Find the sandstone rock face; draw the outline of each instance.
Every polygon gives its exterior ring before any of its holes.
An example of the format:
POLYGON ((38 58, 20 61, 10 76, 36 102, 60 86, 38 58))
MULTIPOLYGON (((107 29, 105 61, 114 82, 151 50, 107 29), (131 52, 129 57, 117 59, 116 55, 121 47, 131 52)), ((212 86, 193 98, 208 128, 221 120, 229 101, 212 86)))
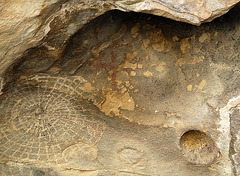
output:
POLYGON ((0 42, 1 42, 0 49, 0 76, 4 71, 10 65, 28 49, 39 44, 40 41, 48 50, 52 51, 52 54, 59 55, 61 52, 64 44, 68 38, 85 24, 87 23, 89 19, 93 18, 99 15, 97 12, 102 13, 106 11, 101 3, 99 4, 94 2, 77 1, 65 2, 61 0, 55 0, 47 1, 43 0, 27 1, 2 1, 0 5, 1 5, 0 23, 1 25, 0 29, 1 33, 0 42))
POLYGON ((49 54, 60 57, 67 39, 90 20, 100 15, 109 10, 116 9, 124 11, 132 11, 148 13, 165 17, 198 25, 203 22, 210 21, 219 16, 225 13, 235 4, 240 0, 200 0, 202 1, 186 0, 177 1, 175 0, 140 0, 125 1, 125 0, 110 1, 100 0, 102 1, 88 0, 89 1, 81 0, 66 1, 60 0, 52 0, 48 1, 42 0, 35 0, 27 1, 21 0, 19 1, 1 1, 0 4, 0 60, 0 76, 4 73, 6 69, 22 55, 24 51, 39 44, 43 45, 49 52, 49 54))
POLYGON ((188 0, 148 0, 132 1, 118 0, 113 1, 79 0, 42 0, 22 1, 0 1, 0 140, 0 176, 40 176, 44 175, 55 176, 135 176, 143 175, 156 176, 192 175, 228 176, 240 174, 240 71, 239 67, 240 35, 240 10, 237 6, 230 13, 211 23, 204 24, 199 27, 170 20, 157 16, 162 16, 196 25, 210 21, 227 12, 238 0, 204 0, 200 1, 188 0), (142 12, 150 14, 134 13, 142 12))
POLYGON ((240 1, 236 0, 228 1, 222 0, 224 1, 212 0, 202 0, 198 1, 192 0, 179 0, 181 1, 175 0, 143 0, 137 1, 133 0, 129 1, 121 0, 117 0, 116 3, 118 5, 124 9, 130 10, 138 12, 143 12, 166 17, 179 21, 187 22, 193 24, 200 24, 203 22, 210 21, 219 16, 220 16, 228 11, 230 7, 234 5, 238 2, 240 1))
MULTIPOLYGON (((67 25, 63 28, 57 25, 62 21, 57 18, 51 26, 57 26, 59 30, 54 31, 44 39, 44 44, 28 50, 19 61, 9 68, 4 76, 4 86, 0 100, 0 173, 5 176, 14 175, 86 176, 136 176, 143 175, 156 176, 193 175, 224 176, 239 175, 240 171, 239 141, 240 71, 239 67, 240 35, 240 10, 236 8, 228 14, 212 22, 198 27, 147 14, 125 13, 116 10, 108 12, 96 18, 72 35, 66 35, 66 31, 70 31, 67 25)), ((75 23, 80 17, 70 19, 75 23)), ((89 11, 92 15, 98 12, 89 11)))

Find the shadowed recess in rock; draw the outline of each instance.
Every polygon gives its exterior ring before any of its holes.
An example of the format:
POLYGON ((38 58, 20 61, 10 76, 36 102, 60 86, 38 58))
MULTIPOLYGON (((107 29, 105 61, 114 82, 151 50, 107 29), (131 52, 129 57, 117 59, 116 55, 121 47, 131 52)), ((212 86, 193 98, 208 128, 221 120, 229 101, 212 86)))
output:
POLYGON ((215 143, 211 138, 204 133, 200 131, 195 130, 191 130, 183 134, 180 140, 180 145, 182 149, 182 151, 184 155, 188 161, 194 164, 203 165, 212 164, 217 158, 219 153, 215 143))

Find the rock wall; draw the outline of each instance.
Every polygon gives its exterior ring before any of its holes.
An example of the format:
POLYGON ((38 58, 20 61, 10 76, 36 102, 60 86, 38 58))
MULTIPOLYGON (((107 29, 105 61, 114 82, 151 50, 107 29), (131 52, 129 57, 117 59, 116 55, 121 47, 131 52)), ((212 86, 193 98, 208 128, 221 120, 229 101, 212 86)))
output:
POLYGON ((9 1, 5 0, 0 2, 0 68, 0 76, 3 75, 7 68, 14 63, 17 59, 21 57, 26 50, 32 47, 39 45, 45 46, 53 56, 59 57, 63 51, 69 37, 85 25, 87 22, 109 10, 115 9, 119 9, 123 11, 132 11, 149 13, 165 17, 198 25, 203 22, 210 21, 219 16, 227 12, 239 0, 233 0, 229 1, 223 0, 208 0, 194 1, 190 0, 176 1, 145 0, 137 1, 133 0, 129 1, 119 0, 116 1, 106 0, 97 1, 93 0, 75 0, 71 1, 61 0, 32 0, 26 1, 22 0, 14 1, 9 1))
MULTIPOLYGON (((64 28, 60 27, 61 20, 57 18, 52 25, 58 27, 58 32, 46 35, 44 44, 28 50, 18 61, 7 70, 4 78, 5 86, 0 97, 0 170, 3 175, 52 175, 57 176, 72 175, 95 175, 99 176, 108 175, 126 176, 139 175, 161 175, 165 176, 182 175, 192 175, 227 176, 239 174, 238 139, 238 126, 240 95, 239 63, 240 19, 239 8, 234 8, 231 12, 210 23, 203 24, 199 27, 151 15, 131 12, 125 13, 116 10, 108 12, 94 19, 75 33, 78 27, 71 31, 67 24, 64 28), (67 36, 66 31, 70 32, 67 36)), ((71 19, 74 24, 80 17, 84 18, 83 13, 76 13, 76 18, 71 19)), ((99 11, 91 10, 87 12, 93 16, 99 11)))

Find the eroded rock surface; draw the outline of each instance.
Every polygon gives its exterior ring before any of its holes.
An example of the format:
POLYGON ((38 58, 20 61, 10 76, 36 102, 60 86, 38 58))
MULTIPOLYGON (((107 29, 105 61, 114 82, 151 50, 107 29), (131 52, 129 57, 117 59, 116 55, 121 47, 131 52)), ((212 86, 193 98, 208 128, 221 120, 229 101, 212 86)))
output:
POLYGON ((95 175, 99 176, 108 175, 126 176, 137 175, 194 175, 225 176, 239 173, 238 143, 240 91, 239 66, 240 17, 239 8, 211 23, 198 27, 147 14, 125 13, 118 11, 111 11, 93 20, 70 38, 66 43, 65 49, 61 48, 61 55, 56 55, 42 46, 31 49, 14 65, 6 72, 3 93, 0 98, 0 128, 1 132, 0 141, 0 171, 6 175, 20 173, 24 175, 95 175))
POLYGON ((70 36, 85 25, 86 23, 109 10, 116 9, 124 11, 132 11, 149 13, 170 18, 175 20, 182 21, 198 25, 203 22, 210 21, 226 12, 240 0, 203 0, 199 1, 187 0, 178 1, 174 0, 133 0, 129 1, 121 0, 114 1, 110 0, 107 1, 103 0, 99 1, 91 0, 86 1, 82 0, 65 1, 63 0, 52 0, 48 1, 42 0, 18 1, 1 1, 0 4, 0 60, 0 76, 5 72, 7 68, 15 62, 27 49, 40 45, 44 46, 48 51, 48 55, 54 55, 56 58, 61 57, 63 51, 70 36))

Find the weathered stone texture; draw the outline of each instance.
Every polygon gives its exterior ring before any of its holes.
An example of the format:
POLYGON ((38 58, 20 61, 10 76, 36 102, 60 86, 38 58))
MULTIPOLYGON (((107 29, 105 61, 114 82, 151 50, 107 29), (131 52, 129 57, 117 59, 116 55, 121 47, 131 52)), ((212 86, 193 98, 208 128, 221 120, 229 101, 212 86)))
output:
MULTIPOLYGON (((5 175, 16 172, 43 175, 93 175, 97 176, 112 175, 120 176, 145 175, 157 176, 192 175, 227 176, 233 174, 237 175, 239 171, 238 143, 240 91, 239 67, 240 33, 239 9, 233 9, 230 13, 210 23, 198 27, 147 14, 125 13, 118 11, 111 11, 93 20, 76 33, 68 40, 64 42, 60 37, 55 40, 62 54, 56 55, 41 45, 35 48, 28 50, 20 60, 6 72, 3 93, 0 98, 0 159, 1 163, 0 168, 5 175)), ((55 42, 49 42, 48 46, 54 46, 55 42)))
POLYGON ((0 76, 5 72, 7 68, 21 56, 23 52, 30 48, 41 44, 49 50, 48 54, 58 57, 62 54, 65 44, 69 37, 90 20, 100 15, 109 10, 118 9, 125 11, 132 11, 150 13, 155 15, 164 16, 173 19, 199 25, 203 22, 209 21, 225 13, 235 4, 240 0, 221 0, 203 0, 199 1, 187 0, 178 1, 174 0, 169 1, 151 0, 143 0, 139 1, 133 0, 129 1, 121 0, 113 1, 109 0, 107 1, 103 0, 99 1, 91 0, 86 1, 82 0, 65 1, 61 0, 52 0, 48 1, 42 0, 36 0, 26 1, 22 0, 18 1, 1 1, 0 6, 0 76))
POLYGON ((105 12, 112 9, 150 13, 198 25, 203 22, 209 21, 224 13, 238 1, 210 0, 195 1, 191 0, 173 1, 149 0, 133 1, 58 0, 36 1, 2 1, 0 7, 0 110, 0 175, 14 175, 86 176, 133 176, 146 175, 155 176, 194 175, 221 176, 240 175, 239 147, 240 63, 239 57, 240 45, 240 8, 233 9, 231 13, 198 27, 147 14, 131 12, 126 13, 116 10, 105 12))
POLYGON ((50 51, 49 53, 56 56, 60 55, 66 41, 70 36, 78 30, 91 19, 101 14, 109 9, 103 7, 103 2, 96 1, 88 2, 75 0, 75 1, 66 2, 61 0, 53 0, 49 1, 41 0, 37 0, 33 1, 1 1, 0 20, 0 29, 1 33, 0 42, 0 75, 18 58, 28 49, 41 43, 50 51))

